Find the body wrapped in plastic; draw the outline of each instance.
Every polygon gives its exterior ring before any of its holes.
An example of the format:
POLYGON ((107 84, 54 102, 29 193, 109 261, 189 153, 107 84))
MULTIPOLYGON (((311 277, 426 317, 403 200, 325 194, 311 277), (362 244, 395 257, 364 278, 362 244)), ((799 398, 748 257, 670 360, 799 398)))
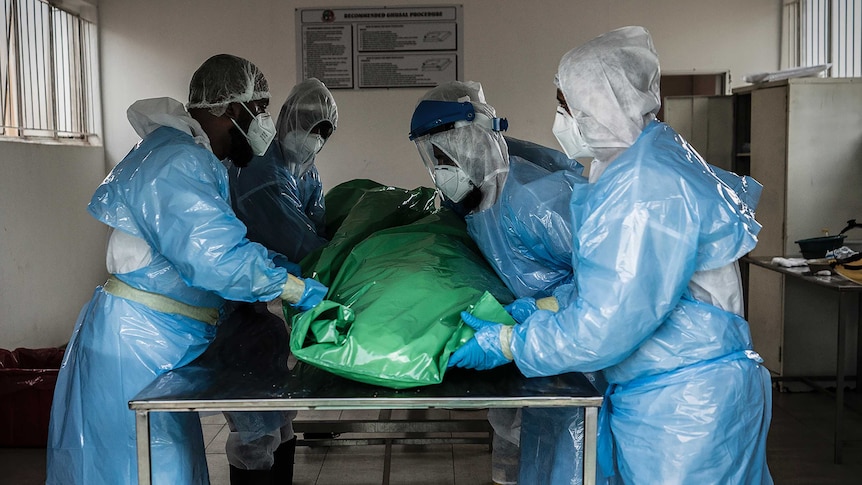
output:
MULTIPOLYGON (((114 276, 133 288, 168 297, 188 305, 219 309, 226 299, 248 301, 278 298, 287 273, 273 264, 266 249, 245 239, 245 227, 233 214, 228 202, 227 170, 211 151, 197 143, 199 126, 183 129, 183 123, 195 124, 175 100, 160 100, 151 121, 140 134, 144 138, 115 168, 96 191, 87 209, 96 219, 143 243, 144 252, 125 264, 129 271, 114 276)), ((215 326, 187 317, 155 310, 141 303, 112 295, 99 286, 78 318, 59 373, 51 414, 47 467, 47 484, 137 484, 134 412, 128 409, 128 401, 158 375, 183 366, 202 354, 214 337, 215 326)), ((199 418, 189 413, 159 413, 151 418, 151 448, 154 460, 165 465, 153 469, 153 484, 202 484, 209 483, 199 418)), ((136 108, 153 108, 136 104, 130 110, 130 121, 136 108)), ((125 266, 109 259, 109 267, 125 266)))
POLYGON ((708 165, 670 126, 653 121, 632 146, 615 159, 595 185, 575 189, 572 200, 576 274, 568 300, 557 313, 540 310, 514 329, 511 346, 518 367, 528 376, 603 369, 610 386, 601 419, 608 426, 600 431, 600 462, 606 472, 612 472, 611 448, 615 447, 616 467, 624 484, 647 477, 660 477, 663 483, 772 483, 765 461, 766 436, 771 416, 770 378, 753 349, 748 326, 731 297, 740 293, 738 276, 730 289, 716 283, 736 274, 736 260, 754 247, 760 226, 753 218, 761 187, 750 178, 741 178, 708 165))
POLYGON ((461 322, 459 313, 476 303, 477 308, 496 307, 498 317, 509 317, 493 297, 479 301, 487 289, 500 301, 511 301, 511 295, 482 258, 467 234, 463 222, 449 210, 433 211, 434 191, 424 188, 408 190, 381 186, 368 188, 364 181, 356 181, 354 195, 346 193, 345 186, 355 184, 350 182, 334 188, 327 197, 329 206, 344 203, 352 205, 329 245, 303 261, 303 267, 330 288, 329 299, 314 309, 294 317, 291 335, 291 351, 298 359, 350 379, 397 389, 438 383, 442 380, 450 353, 472 337, 472 330, 461 322))

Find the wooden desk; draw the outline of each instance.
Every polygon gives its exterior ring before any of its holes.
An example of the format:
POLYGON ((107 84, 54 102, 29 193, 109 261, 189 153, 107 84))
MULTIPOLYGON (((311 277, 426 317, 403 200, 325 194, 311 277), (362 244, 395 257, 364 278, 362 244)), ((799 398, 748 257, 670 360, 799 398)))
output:
MULTIPOLYGON (((859 392, 859 378, 862 373, 862 358, 858 357, 862 349, 862 285, 858 284, 839 275, 823 276, 812 275, 807 266, 787 268, 771 263, 773 257, 744 257, 741 261, 763 268, 774 271, 788 277, 793 278, 837 292, 838 298, 838 307, 835 380, 836 384, 835 396, 836 400, 834 443, 834 463, 841 463, 843 441, 842 434, 842 422, 844 406, 845 365, 846 355, 845 347, 847 330, 853 323, 853 304, 857 305, 857 340, 856 379, 857 385, 856 392, 859 392)), ((814 378, 803 376, 783 376, 772 379, 776 381, 787 380, 802 380, 816 389, 821 390, 826 390, 813 382, 814 378)))

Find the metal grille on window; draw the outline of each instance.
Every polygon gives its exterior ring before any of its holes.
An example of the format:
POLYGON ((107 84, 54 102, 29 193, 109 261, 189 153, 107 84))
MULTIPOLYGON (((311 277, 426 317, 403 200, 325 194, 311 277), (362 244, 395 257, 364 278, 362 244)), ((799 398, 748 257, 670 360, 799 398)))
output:
POLYGON ((783 54, 783 64, 787 67, 799 67, 832 64, 828 74, 832 77, 862 77, 862 0, 789 0, 784 3, 783 25, 784 31, 782 48, 783 54))
POLYGON ((2 126, 0 136, 91 140, 98 131, 101 123, 99 106, 97 33, 95 24, 77 15, 60 9, 42 0, 3 0, 3 9, 0 13, 5 25, 5 44, 0 45, 0 110, 2 114, 2 126))

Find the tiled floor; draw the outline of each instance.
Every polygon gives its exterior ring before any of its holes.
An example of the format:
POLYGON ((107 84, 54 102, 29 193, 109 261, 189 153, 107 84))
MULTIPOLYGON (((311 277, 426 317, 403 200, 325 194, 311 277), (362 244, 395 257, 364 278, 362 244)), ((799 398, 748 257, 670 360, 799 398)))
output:
MULTIPOLYGON (((862 484, 862 414, 849 410, 844 413, 845 438, 859 441, 845 445, 843 465, 832 464, 833 449, 832 444, 834 401, 825 394, 811 393, 774 393, 773 419, 768 442, 768 461, 775 483, 781 485, 862 484)), ((440 444, 422 446, 392 446, 391 484, 476 485, 490 484, 490 454, 486 445, 451 445, 440 444)), ((365 484, 380 484, 383 477, 384 445, 370 445, 361 447, 297 448, 295 482, 299 485, 365 484)), ((32 485, 45 483, 45 449, 0 449, 0 483, 7 485, 32 485)), ((212 485, 229 485, 224 448, 228 430, 219 414, 202 418, 205 437, 208 441, 207 456, 212 485)), ((332 419, 333 415, 302 411, 298 419, 332 419)), ((854 391, 847 394, 855 408, 862 410, 862 396, 854 391)), ((370 412, 341 414, 342 418, 363 419, 371 417, 370 412)), ((446 411, 434 410, 433 418, 441 418, 446 411)), ((466 417, 460 414, 452 419, 466 417)))
MULTIPOLYGON (((445 444, 426 445, 392 445, 390 484, 467 485, 490 484, 490 454, 488 445, 476 444, 453 445, 445 444)), ((296 449, 294 485, 348 484, 383 484, 385 445, 363 445, 359 446, 338 446, 323 448, 301 446, 296 449)), ((228 468, 224 450, 228 430, 219 414, 202 418, 205 438, 208 442, 207 457, 212 485, 229 485, 228 468)), ((440 420, 455 419, 484 419, 486 411, 452 411, 434 409, 430 410, 393 410, 391 420, 415 419, 419 418, 440 420)), ((359 411, 300 411, 295 421, 312 420, 377 420, 379 413, 375 410, 359 411)), ((383 435, 342 434, 339 439, 378 438, 383 435)), ((458 435, 482 438, 482 434, 470 433, 458 435)), ((436 434, 431 436, 451 436, 448 434, 436 434)))

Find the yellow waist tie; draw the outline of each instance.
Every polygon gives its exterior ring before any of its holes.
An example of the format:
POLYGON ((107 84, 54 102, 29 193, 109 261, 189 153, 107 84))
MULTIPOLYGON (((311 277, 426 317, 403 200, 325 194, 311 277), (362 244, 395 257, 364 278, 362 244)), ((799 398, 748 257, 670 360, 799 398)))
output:
POLYGON ((186 304, 173 299, 166 296, 134 288, 112 275, 103 286, 104 291, 115 296, 137 302, 157 311, 166 313, 182 315, 215 326, 219 317, 219 312, 217 308, 200 307, 186 304))

